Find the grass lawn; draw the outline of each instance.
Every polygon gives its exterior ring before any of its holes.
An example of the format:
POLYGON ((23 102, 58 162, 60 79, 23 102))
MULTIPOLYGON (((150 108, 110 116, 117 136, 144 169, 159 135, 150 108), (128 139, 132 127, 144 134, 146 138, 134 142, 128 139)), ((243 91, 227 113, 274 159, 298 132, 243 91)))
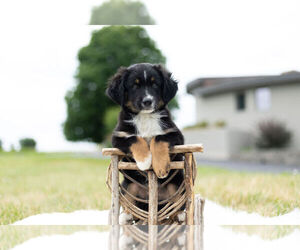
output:
POLYGON ((110 161, 94 159, 77 158, 67 154, 47 154, 25 153, 5 153, 0 155, 0 224, 8 224, 29 216, 36 214, 48 212, 69 212, 80 209, 108 209, 110 202, 110 195, 105 183, 106 177, 106 168, 110 161))
POLYGON ((249 212, 255 212, 265 216, 276 216, 287 213, 296 208, 300 208, 300 175, 284 174, 274 174, 252 173, 238 172, 214 168, 202 167, 198 168, 198 173, 196 183, 196 192, 201 194, 201 195, 222 205, 230 207, 234 209, 243 210, 249 212))
MULTIPOLYGON (((105 183, 106 171, 109 161, 98 159, 91 159, 74 157, 70 154, 22 153, 0 153, 0 224, 5 225, 35 214, 50 212, 68 212, 81 209, 109 209, 110 195, 105 183)), ((202 166, 198 170, 198 175, 196 185, 196 192, 207 198, 223 205, 251 212, 257 212, 266 216, 273 216, 289 212, 300 205, 300 175, 281 174, 281 175, 242 173, 228 171, 202 166)))

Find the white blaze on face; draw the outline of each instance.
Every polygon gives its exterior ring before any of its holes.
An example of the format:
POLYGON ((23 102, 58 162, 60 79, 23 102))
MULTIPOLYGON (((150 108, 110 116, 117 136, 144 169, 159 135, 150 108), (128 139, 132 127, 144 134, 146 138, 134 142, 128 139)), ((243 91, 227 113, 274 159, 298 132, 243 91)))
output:
POLYGON ((147 99, 152 101, 152 108, 150 109, 142 110, 141 113, 151 113, 153 112, 153 108, 154 104, 153 101, 154 97, 153 96, 149 94, 148 90, 146 88, 145 97, 142 99, 145 100, 147 99))
POLYGON ((147 74, 145 70, 144 69, 144 74, 145 82, 147 78, 147 74))
POLYGON ((148 90, 146 89, 145 95, 144 99, 151 99, 153 102, 153 96, 149 94, 148 90))

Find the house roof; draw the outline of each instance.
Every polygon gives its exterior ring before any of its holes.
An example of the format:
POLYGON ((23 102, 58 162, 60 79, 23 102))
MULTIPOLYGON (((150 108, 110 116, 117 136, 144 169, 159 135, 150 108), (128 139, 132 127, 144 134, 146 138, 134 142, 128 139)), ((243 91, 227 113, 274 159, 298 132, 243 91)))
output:
POLYGON ((279 75, 257 76, 233 77, 228 77, 206 78, 199 78, 187 84, 187 92, 191 94, 196 94, 204 96, 208 96, 226 92, 241 91, 247 89, 277 85, 280 85, 290 83, 300 83, 300 72, 294 71, 289 72, 279 75))

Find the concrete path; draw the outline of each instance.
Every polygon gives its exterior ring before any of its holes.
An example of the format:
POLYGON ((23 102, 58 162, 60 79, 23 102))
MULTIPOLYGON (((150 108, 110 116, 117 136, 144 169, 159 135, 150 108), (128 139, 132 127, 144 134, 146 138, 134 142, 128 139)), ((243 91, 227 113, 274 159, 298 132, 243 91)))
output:
POLYGON ((225 169, 237 171, 248 172, 253 172, 274 173, 287 173, 300 174, 300 164, 297 166, 275 165, 266 164, 252 163, 247 162, 229 161, 218 161, 202 159, 201 157, 196 157, 197 163, 198 165, 202 165, 219 167, 225 169))

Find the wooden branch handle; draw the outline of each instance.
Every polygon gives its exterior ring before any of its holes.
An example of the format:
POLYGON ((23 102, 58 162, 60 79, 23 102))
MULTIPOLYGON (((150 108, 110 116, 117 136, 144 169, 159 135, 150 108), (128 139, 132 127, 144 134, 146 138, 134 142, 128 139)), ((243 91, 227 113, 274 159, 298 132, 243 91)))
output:
MULTIPOLYGON (((139 170, 139 169, 136 164, 137 163, 131 162, 119 162, 118 167, 119 170, 139 170)), ((174 162, 170 162, 170 169, 184 169, 184 161, 172 161, 174 162)), ((152 170, 152 167, 149 169, 152 170)))
MULTIPOLYGON (((178 145, 173 147, 170 151, 170 153, 175 153, 173 154, 180 153, 190 153, 199 152, 203 152, 203 145, 201 144, 189 144, 187 145, 178 145)), ((125 156, 126 154, 120 150, 116 148, 103 148, 102 150, 102 154, 105 156, 117 155, 121 156, 125 156)))

